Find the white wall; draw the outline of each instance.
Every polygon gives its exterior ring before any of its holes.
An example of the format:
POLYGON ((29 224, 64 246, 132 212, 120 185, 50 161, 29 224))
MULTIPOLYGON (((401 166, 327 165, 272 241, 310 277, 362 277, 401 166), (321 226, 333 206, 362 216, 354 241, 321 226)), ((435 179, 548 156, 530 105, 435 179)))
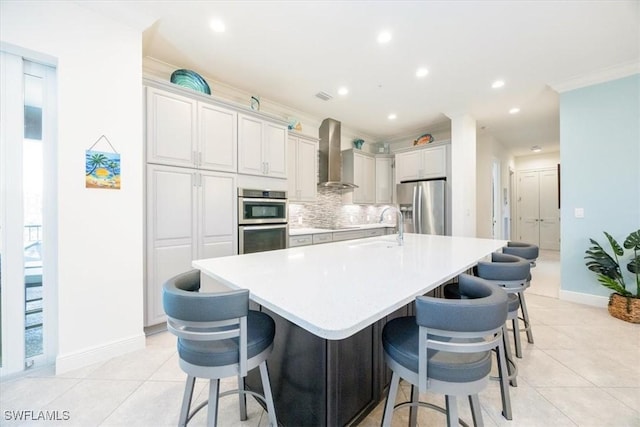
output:
POLYGON ((493 209, 492 204, 493 166, 494 161, 499 163, 500 167, 499 188, 500 206, 496 238, 508 240, 508 236, 504 230, 505 220, 508 228, 510 217, 510 206, 511 200, 509 192, 509 169, 513 164, 513 159, 503 145, 491 135, 485 134, 478 135, 476 157, 477 161, 476 180, 477 211, 476 216, 476 237, 491 238, 492 234, 493 209), (505 205, 503 193, 507 189, 507 202, 505 205))
POLYGON ((533 154, 532 155, 515 157, 515 166, 517 171, 547 168, 556 168, 560 161, 560 152, 556 150, 556 152, 533 154))
POLYGON ((57 136, 58 206, 58 346, 57 371, 62 372, 135 349, 144 347, 143 316, 143 174, 141 33, 92 12, 74 2, 18 1, 1 1, 0 6, 1 41, 57 58, 58 84, 58 132, 57 136), (122 190, 84 189, 84 152, 104 133, 121 156, 122 190))

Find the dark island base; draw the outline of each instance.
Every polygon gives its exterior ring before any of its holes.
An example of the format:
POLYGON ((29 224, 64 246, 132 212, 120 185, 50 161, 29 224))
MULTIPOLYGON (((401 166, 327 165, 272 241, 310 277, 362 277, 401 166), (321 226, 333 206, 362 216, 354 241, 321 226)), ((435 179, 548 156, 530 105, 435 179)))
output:
MULTIPOLYGON (((401 309, 348 338, 336 341, 323 339, 305 330, 263 307, 260 309, 272 316, 276 324, 276 333, 273 351, 267 362, 278 421, 282 426, 335 426, 354 425, 363 420, 386 395, 386 388, 390 381, 390 370, 384 365, 381 337, 382 328, 391 318, 413 314, 413 302, 401 309)), ((259 373, 257 369, 248 374, 245 386, 250 390, 263 391, 259 373)))

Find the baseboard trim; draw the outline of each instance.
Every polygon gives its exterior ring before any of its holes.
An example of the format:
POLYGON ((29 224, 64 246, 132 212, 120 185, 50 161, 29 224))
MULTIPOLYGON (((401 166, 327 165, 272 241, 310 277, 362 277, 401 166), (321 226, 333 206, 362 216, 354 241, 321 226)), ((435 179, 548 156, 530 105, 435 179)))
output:
POLYGON ((562 300, 588 305, 602 308, 606 308, 608 305, 609 297, 575 292, 563 290, 559 290, 559 299, 562 300))
POLYGON ((56 360, 55 369, 56 375, 58 375, 93 364, 105 361, 114 357, 145 348, 146 342, 144 332, 129 338, 88 349, 64 355, 59 355, 56 360))

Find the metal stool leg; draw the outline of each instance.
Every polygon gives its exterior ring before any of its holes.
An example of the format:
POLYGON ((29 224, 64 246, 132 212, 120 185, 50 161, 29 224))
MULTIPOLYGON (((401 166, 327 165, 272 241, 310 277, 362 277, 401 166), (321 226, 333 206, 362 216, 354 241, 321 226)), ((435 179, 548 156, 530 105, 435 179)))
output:
POLYGON ((520 300, 520 305, 523 316, 524 326, 525 324, 525 330, 527 334, 527 339, 529 343, 533 344, 534 342, 532 331, 527 308, 524 293, 519 291, 518 295, 520 300))
POLYGON ((217 426, 218 401, 219 385, 219 379, 210 379, 209 390, 208 409, 207 418, 207 427, 213 427, 217 426))
POLYGON ((400 377, 396 372, 393 372, 386 403, 385 406, 383 416, 382 427, 390 427, 393 415, 396 398, 399 385, 400 377))
POLYGON ((458 426, 459 420, 458 414, 457 401, 456 396, 452 395, 446 395, 445 398, 447 414, 447 427, 454 427, 458 426))
POLYGON ((473 423, 475 427, 481 427, 484 425, 481 413, 481 404, 480 406, 478 395, 474 394, 469 396, 469 401, 472 415, 473 423))
MULTIPOLYGON (((504 340, 501 340, 498 349, 498 370, 499 370, 502 406, 503 407, 502 414, 507 420, 512 420, 512 414, 508 379, 509 381, 509 377, 506 357, 505 353, 504 340)), ((474 416, 474 425, 475 423, 475 414, 474 416)))
MULTIPOLYGON (((409 426, 414 427, 418 426, 417 425, 417 418, 418 406, 410 406, 410 413, 409 426)), ((412 403, 418 403, 419 401, 419 394, 418 389, 416 386, 412 385, 411 390, 411 399, 412 403)))
POLYGON ((271 388, 268 371, 266 360, 259 365, 262 383, 264 392, 264 396, 266 401, 269 418, 272 427, 276 427, 278 426, 275 408, 271 388))
POLYGON ((508 377, 510 381, 511 386, 517 387, 517 366, 515 363, 511 349, 510 342, 508 338, 506 324, 503 328, 503 340, 505 351, 505 355, 507 366, 508 373, 508 377))
POLYGON ((246 399, 246 394, 242 392, 245 390, 245 385, 244 378, 239 375, 238 378, 239 401, 240 419, 242 421, 246 421, 248 418, 247 414, 246 399))
POLYGON ((179 421, 178 426, 182 427, 186 426, 189 414, 193 393, 195 382, 195 377, 189 376, 188 375, 185 387, 179 421))

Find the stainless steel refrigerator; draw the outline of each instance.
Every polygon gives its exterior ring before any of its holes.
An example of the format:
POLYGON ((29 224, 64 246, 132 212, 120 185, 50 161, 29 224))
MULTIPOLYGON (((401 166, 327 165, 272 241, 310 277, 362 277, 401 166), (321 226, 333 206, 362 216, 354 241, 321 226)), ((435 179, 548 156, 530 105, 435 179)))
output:
POLYGON ((404 216, 404 231, 409 233, 446 235, 446 179, 436 179, 434 180, 429 180, 405 182, 397 185, 397 203, 404 216))

